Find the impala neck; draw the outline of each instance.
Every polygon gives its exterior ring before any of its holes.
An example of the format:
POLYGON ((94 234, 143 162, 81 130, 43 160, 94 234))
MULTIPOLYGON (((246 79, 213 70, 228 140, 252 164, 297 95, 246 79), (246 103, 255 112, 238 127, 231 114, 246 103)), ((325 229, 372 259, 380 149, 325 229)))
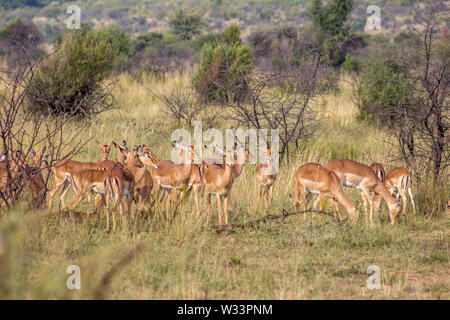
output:
POLYGON ((378 183, 374 189, 374 191, 380 195, 386 202, 389 206, 396 205, 396 200, 392 196, 387 190, 384 184, 380 182, 381 183, 378 183))

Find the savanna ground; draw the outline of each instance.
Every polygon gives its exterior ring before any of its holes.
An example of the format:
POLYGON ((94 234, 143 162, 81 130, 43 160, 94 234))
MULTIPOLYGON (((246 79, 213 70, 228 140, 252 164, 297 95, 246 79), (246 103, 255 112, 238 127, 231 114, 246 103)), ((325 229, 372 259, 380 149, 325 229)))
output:
MULTIPOLYGON (((0 219, 0 297, 24 299, 88 299, 96 297, 96 290, 101 290, 102 297, 113 299, 450 299, 450 262, 449 258, 450 218, 436 213, 444 210, 443 199, 450 198, 448 184, 439 190, 439 196, 423 187, 415 189, 413 176, 413 188, 418 211, 415 216, 408 202, 407 220, 401 219, 398 226, 390 227, 386 205, 377 213, 374 227, 368 228, 363 210, 358 224, 338 223, 330 216, 324 216, 322 224, 310 217, 306 224, 299 214, 232 232, 218 233, 195 218, 193 195, 180 205, 178 214, 171 224, 166 224, 157 216, 145 220, 132 218, 128 232, 118 230, 106 235, 104 215, 100 220, 54 215, 59 202, 57 197, 52 209, 30 212, 25 202, 0 219), (101 278, 139 243, 144 246, 127 265, 119 268, 108 286, 99 287, 101 278), (66 286, 68 265, 78 265, 81 270, 81 290, 68 290, 66 286), (369 276, 366 272, 370 265, 379 266, 381 271, 381 290, 369 290, 365 284, 369 276)), ((232 223, 246 222, 271 214, 280 214, 283 208, 293 211, 287 195, 294 190, 293 175, 298 165, 311 161, 325 164, 329 159, 348 158, 365 163, 382 162, 388 171, 401 163, 392 162, 393 147, 382 141, 385 133, 382 129, 357 120, 357 111, 351 99, 349 82, 342 79, 340 93, 324 95, 314 101, 317 105, 327 104, 321 114, 324 132, 294 157, 289 168, 283 162, 276 183, 273 204, 266 211, 254 188, 254 165, 247 165, 232 189, 230 217, 232 223)), ((179 76, 162 82, 148 78, 138 83, 129 76, 120 75, 115 94, 119 108, 97 115, 88 129, 79 133, 84 139, 93 138, 74 159, 81 160, 98 160, 100 155, 95 139, 104 142, 127 140, 129 146, 145 143, 161 159, 168 159, 170 150, 170 132, 177 127, 169 123, 161 104, 145 90, 151 85, 153 90, 169 90, 174 86, 188 85, 188 76, 179 76)), ((354 203, 360 200, 359 192, 345 188, 345 192, 354 203)), ((76 211, 91 212, 93 208, 84 201, 76 211)), ((215 204, 213 210, 214 223, 217 217, 215 204)), ((112 159, 119 157, 114 149, 112 159)), ((71 190, 66 200, 71 201, 71 190)))

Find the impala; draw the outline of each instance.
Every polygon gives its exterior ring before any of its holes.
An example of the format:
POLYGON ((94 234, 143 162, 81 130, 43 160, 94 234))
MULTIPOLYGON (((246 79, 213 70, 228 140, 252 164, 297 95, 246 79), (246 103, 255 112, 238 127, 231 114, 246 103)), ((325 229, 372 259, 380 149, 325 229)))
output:
MULTIPOLYGON (((187 185, 193 189, 196 209, 196 216, 198 217, 200 216, 199 199, 199 192, 202 187, 202 182, 203 168, 204 162, 199 164, 195 163, 192 163, 192 167, 190 175, 187 181, 187 185)), ((194 149, 194 145, 190 145, 189 147, 191 154, 191 161, 194 162, 194 160, 200 158, 197 154, 194 149)), ((184 154, 180 153, 180 160, 181 162, 184 154)), ((183 149, 178 149, 179 151, 183 151, 183 149)), ((183 144, 179 144, 180 147, 183 144)))
MULTIPOLYGON (((159 161, 159 166, 154 168, 152 171, 152 176, 155 187, 154 195, 155 203, 155 210, 157 210, 157 205, 159 198, 159 191, 162 189, 163 193, 161 201, 166 199, 167 209, 166 216, 168 217, 172 200, 176 204, 178 200, 178 194, 182 186, 186 185, 191 174, 192 168, 192 163, 191 159, 192 151, 189 149, 178 143, 174 143, 172 147, 183 151, 179 151, 179 156, 184 158, 182 162, 178 164, 170 160, 159 161), (173 196, 171 201, 169 195, 167 194, 173 190, 173 196)), ((142 163, 147 164, 151 161, 148 159, 154 155, 149 149, 144 146, 142 151, 147 155, 142 163)))
POLYGON ((356 188, 361 191, 367 201, 369 202, 370 206, 369 222, 372 227, 373 223, 373 215, 376 207, 374 198, 371 193, 374 192, 376 197, 380 197, 385 200, 388 205, 391 225, 396 224, 401 207, 400 199, 395 199, 389 192, 381 181, 377 177, 374 171, 367 165, 350 160, 342 159, 344 160, 332 160, 325 165, 326 168, 334 172, 339 177, 340 181, 344 186, 356 188))
POLYGON ((32 196, 34 206, 41 207, 44 202, 45 204, 45 194, 47 190, 42 173, 42 169, 48 168, 48 163, 43 155, 46 148, 41 151, 35 152, 32 149, 32 153, 34 160, 33 165, 28 167, 30 174, 29 186, 32 196))
MULTIPOLYGON (((97 162, 83 162, 67 159, 57 162, 52 168, 55 177, 53 189, 49 193, 48 208, 51 208, 53 198, 60 188, 62 187, 60 198, 62 209, 65 205, 64 199, 70 185, 71 177, 74 171, 80 172, 80 170, 87 169, 110 168, 114 166, 115 162, 108 159, 111 145, 103 145, 97 142, 97 143, 101 149, 102 155, 102 159, 97 162)), ((76 189, 72 186, 73 191, 76 197, 76 189)))
POLYGON ((265 203, 267 209, 269 203, 273 202, 273 191, 274 185, 277 175, 275 170, 272 165, 272 156, 271 149, 269 146, 267 149, 267 163, 257 165, 255 170, 256 174, 256 182, 258 190, 259 200, 264 194, 265 203))
POLYGON ((323 197, 329 198, 333 201, 335 208, 339 215, 340 220, 342 220, 342 216, 338 205, 336 201, 345 207, 350 218, 355 222, 357 221, 357 217, 355 213, 355 207, 344 194, 339 177, 332 171, 317 163, 308 163, 299 167, 294 176, 295 190, 295 196, 293 197, 289 194, 290 199, 296 208, 300 204, 299 197, 301 198, 303 206, 302 210, 304 211, 304 221, 306 221, 306 200, 309 193, 319 195, 319 201, 320 205, 319 210, 322 211, 323 205, 323 197))
POLYGON ((134 196, 134 200, 138 207, 138 211, 142 214, 150 209, 151 203, 151 195, 153 186, 153 182, 152 177, 148 170, 144 166, 143 162, 141 160, 138 152, 138 148, 134 148, 132 152, 129 152, 127 145, 125 139, 123 142, 123 147, 113 142, 113 145, 119 149, 120 161, 125 168, 131 172, 135 180, 134 196))
POLYGON ((445 210, 445 214, 448 216, 450 216, 450 200, 448 200, 446 206, 445 210))
POLYGON ((205 190, 205 195, 207 199, 207 222, 209 221, 211 210, 211 206, 210 195, 216 195, 218 210, 219 225, 222 225, 222 201, 223 203, 225 224, 228 224, 228 202, 232 186, 235 178, 234 163, 234 151, 223 151, 219 149, 224 156, 225 160, 225 164, 224 166, 212 164, 205 169, 203 176, 203 183, 205 190))
MULTIPOLYGON (((15 183, 17 179, 26 167, 25 158, 22 152, 18 151, 13 152, 9 151, 9 160, 8 160, 10 176, 11 180, 10 183, 15 183)), ((0 162, 0 192, 3 193, 8 192, 8 175, 7 168, 6 155, 3 155, 0 162)), ((14 196, 14 194, 10 195, 3 195, 1 200, 4 201, 5 197, 14 196)), ((12 189, 13 193, 14 193, 14 188, 12 189)))
POLYGON ((386 176, 385 185, 387 189, 391 194, 395 194, 403 200, 402 214, 404 217, 407 203, 407 199, 406 192, 408 192, 413 208, 414 213, 416 213, 415 205, 412 193, 412 188, 411 175, 409 171, 405 168, 401 167, 398 167, 391 170, 386 176))

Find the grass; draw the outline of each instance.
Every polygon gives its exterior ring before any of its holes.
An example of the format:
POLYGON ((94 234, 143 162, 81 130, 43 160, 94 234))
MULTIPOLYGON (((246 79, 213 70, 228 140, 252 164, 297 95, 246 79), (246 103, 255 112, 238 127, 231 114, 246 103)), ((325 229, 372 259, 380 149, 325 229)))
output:
MULTIPOLYGON (((442 199, 450 198, 448 186, 443 186, 436 198, 425 189, 415 190, 418 212, 415 216, 408 205, 408 218, 395 227, 389 225, 386 205, 376 216, 375 227, 368 228, 362 211, 358 225, 336 223, 331 217, 325 216, 322 225, 310 217, 305 224, 299 215, 268 222, 255 227, 220 233, 203 225, 203 220, 196 220, 192 196, 180 206, 179 213, 173 223, 167 225, 157 216, 146 220, 133 216, 129 226, 131 232, 117 231, 105 235, 105 219, 83 219, 74 215, 56 216, 45 210, 29 212, 24 201, 0 220, 0 298, 37 299, 92 299, 99 287, 106 298, 119 299, 450 299, 449 256, 450 218, 428 212, 430 202, 435 212, 444 205, 442 199), (133 257, 130 262, 115 273, 108 288, 100 287, 100 279, 121 259, 138 244, 142 244, 144 249, 133 257), (81 268, 81 290, 66 289, 67 267, 74 264, 81 268), (366 285, 369 265, 378 265, 381 271, 381 290, 369 290, 366 285)), ((391 161, 390 154, 394 151, 382 142, 385 131, 356 120, 357 111, 351 101, 348 86, 343 83, 341 93, 319 97, 314 103, 327 103, 322 115, 323 134, 295 155, 290 168, 281 166, 271 207, 265 210, 254 189, 254 165, 248 165, 233 187, 230 215, 231 223, 239 223, 292 209, 287 194, 294 189, 292 178, 298 165, 310 161, 324 163, 333 158, 350 158, 366 163, 374 161, 385 163, 388 170, 401 163, 391 161)), ((92 137, 103 142, 127 140, 129 145, 145 143, 163 160, 169 157, 170 130, 161 105, 147 93, 146 87, 151 85, 153 90, 170 90, 171 86, 187 84, 188 76, 178 76, 163 83, 148 78, 138 83, 125 75, 120 75, 115 99, 120 107, 99 115, 86 131, 78 133, 83 140, 92 137)), ((99 159, 99 149, 92 140, 75 159, 86 160, 99 159)), ((344 189, 352 202, 359 201, 359 192, 344 189)), ((77 210, 89 212, 93 209, 84 201, 77 210)))

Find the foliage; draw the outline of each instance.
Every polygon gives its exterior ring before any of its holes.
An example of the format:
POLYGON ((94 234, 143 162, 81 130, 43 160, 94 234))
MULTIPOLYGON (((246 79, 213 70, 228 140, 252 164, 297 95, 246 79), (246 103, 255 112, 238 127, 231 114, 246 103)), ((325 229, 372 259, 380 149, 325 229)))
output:
POLYGON ((205 26, 201 16, 197 13, 190 13, 182 9, 178 9, 174 14, 169 17, 168 22, 174 34, 176 34, 182 40, 188 40, 192 39, 197 36, 201 34, 201 29, 205 26))
POLYGON ((56 115, 63 114, 84 116, 100 112, 112 106, 112 99, 107 86, 102 83, 112 72, 114 63, 115 51, 111 43, 103 39, 101 32, 91 30, 86 32, 76 31, 68 32, 63 35, 61 43, 56 53, 41 63, 33 80, 28 95, 31 104, 30 111, 56 115))
POLYGON ((46 5, 50 1, 46 0, 0 0, 0 8, 2 8, 6 10, 20 8, 27 6, 34 7, 42 7, 46 5))
POLYGON ((239 91, 244 90, 246 86, 245 79, 252 69, 253 65, 252 51, 250 46, 241 44, 239 27, 235 26, 230 26, 224 31, 219 41, 206 43, 203 47, 201 55, 201 61, 197 71, 192 80, 195 88, 208 101, 214 100, 219 101, 229 101, 230 97, 227 94, 225 88, 232 88, 239 91))
POLYGON ((11 69, 28 64, 28 61, 38 57, 43 53, 38 47, 42 40, 42 35, 41 33, 35 24, 23 22, 23 21, 19 19, 9 24, 2 30, 0 30, 0 56, 6 56, 7 60, 8 66, 11 69))
POLYGON ((353 0, 330 0, 325 6, 322 4, 322 0, 312 0, 308 13, 314 27, 311 31, 313 31, 313 36, 317 43, 321 45, 323 51, 333 66, 339 66, 345 59, 345 54, 344 45, 350 38, 350 28, 348 22, 349 17, 353 7, 353 0))

